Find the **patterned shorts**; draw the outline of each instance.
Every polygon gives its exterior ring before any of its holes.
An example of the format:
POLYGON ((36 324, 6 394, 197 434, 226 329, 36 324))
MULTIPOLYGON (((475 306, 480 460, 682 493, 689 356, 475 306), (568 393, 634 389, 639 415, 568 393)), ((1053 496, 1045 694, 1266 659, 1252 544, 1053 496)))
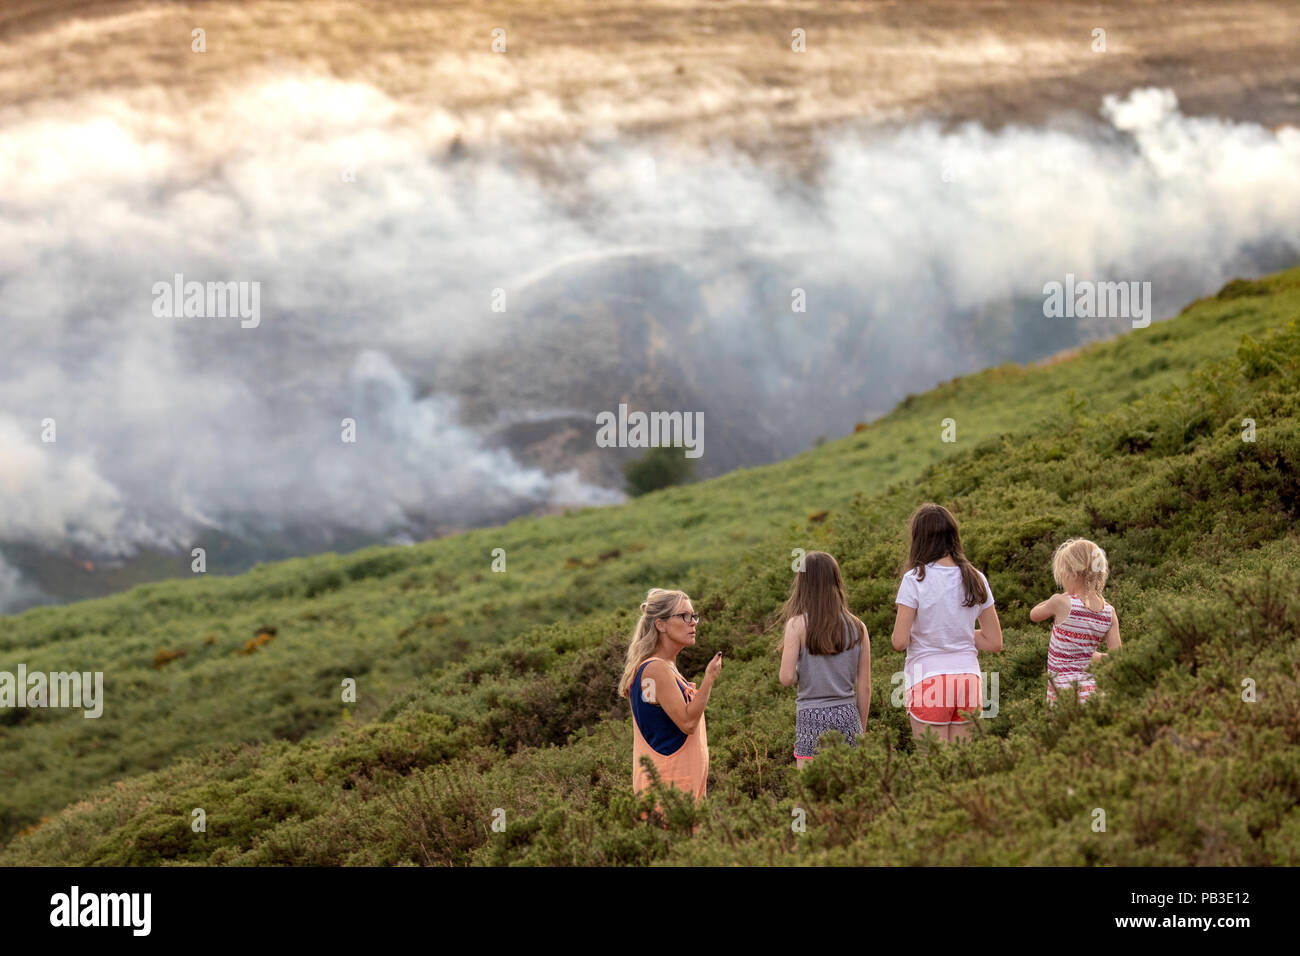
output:
POLYGON ((796 758, 808 759, 816 754, 818 739, 822 733, 832 730, 839 731, 850 745, 855 745, 860 732, 860 716, 856 704, 849 703, 823 708, 811 708, 796 711, 796 734, 794 752, 796 758))
POLYGON ((1072 683, 1080 702, 1086 701, 1097 692, 1096 678, 1087 672, 1071 674, 1049 674, 1046 699, 1049 704, 1055 704, 1059 693, 1067 693, 1072 683))

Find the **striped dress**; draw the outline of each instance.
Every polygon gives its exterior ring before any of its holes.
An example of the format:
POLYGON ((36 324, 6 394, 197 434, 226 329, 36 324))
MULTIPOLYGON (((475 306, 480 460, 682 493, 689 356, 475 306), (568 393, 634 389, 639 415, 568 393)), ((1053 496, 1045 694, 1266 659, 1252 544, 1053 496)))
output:
POLYGON ((1058 691, 1076 685, 1079 700, 1086 700, 1096 689, 1096 682, 1091 670, 1091 659, 1094 652, 1102 649, 1105 635, 1109 631, 1113 618, 1113 607, 1104 601, 1101 612, 1091 610, 1078 596, 1070 595, 1071 610, 1064 621, 1053 626, 1049 645, 1047 667, 1048 676, 1047 701, 1054 704, 1058 691))

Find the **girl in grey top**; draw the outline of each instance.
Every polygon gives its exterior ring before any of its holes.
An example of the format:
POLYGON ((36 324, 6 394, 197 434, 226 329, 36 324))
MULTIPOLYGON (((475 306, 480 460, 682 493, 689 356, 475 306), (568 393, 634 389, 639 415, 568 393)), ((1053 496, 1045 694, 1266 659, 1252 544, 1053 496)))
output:
POLYGON ((828 730, 838 730, 851 745, 864 730, 870 702, 870 638, 862 621, 848 611, 841 572, 835 559, 825 552, 815 551, 806 553, 803 570, 797 573, 782 615, 784 624, 780 678, 783 687, 798 683, 794 755, 800 767, 816 753, 818 738, 828 730))

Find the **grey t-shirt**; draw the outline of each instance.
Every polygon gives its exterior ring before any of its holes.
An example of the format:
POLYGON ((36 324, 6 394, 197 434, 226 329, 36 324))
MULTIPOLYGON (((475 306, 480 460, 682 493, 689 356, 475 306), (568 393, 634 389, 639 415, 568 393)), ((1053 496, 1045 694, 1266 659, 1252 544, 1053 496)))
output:
POLYGON ((862 648, 862 644, 855 633, 856 625, 852 620, 844 617, 847 641, 859 641, 847 650, 833 655, 814 655, 809 653, 806 645, 800 648, 797 661, 798 689, 796 704, 797 711, 812 708, 823 708, 855 702, 854 687, 862 648))

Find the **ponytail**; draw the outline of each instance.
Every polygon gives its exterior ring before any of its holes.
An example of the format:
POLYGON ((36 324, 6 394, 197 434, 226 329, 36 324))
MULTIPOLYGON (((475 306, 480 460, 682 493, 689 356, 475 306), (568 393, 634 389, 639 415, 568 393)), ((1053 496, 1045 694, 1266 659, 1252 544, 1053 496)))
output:
POLYGON ((984 604, 988 598, 988 592, 983 580, 979 573, 963 553, 953 556, 960 569, 965 595, 963 606, 970 607, 978 607, 984 604))

